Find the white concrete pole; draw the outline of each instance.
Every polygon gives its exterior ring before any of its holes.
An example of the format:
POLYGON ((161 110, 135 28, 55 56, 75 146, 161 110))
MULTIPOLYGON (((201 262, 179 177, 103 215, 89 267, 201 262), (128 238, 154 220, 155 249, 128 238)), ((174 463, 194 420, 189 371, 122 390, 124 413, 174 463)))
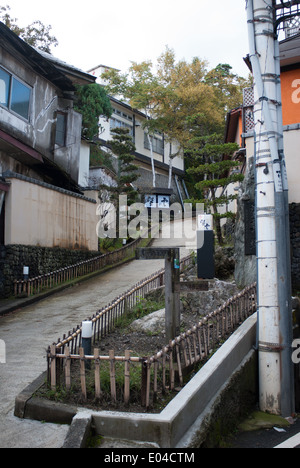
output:
MULTIPOLYGON (((282 350, 288 345, 279 325, 282 312, 283 314, 284 289, 277 279, 284 269, 280 260, 280 256, 285 255, 286 249, 284 244, 287 240, 278 221, 282 215, 283 199, 283 185, 282 170, 279 156, 278 135, 278 104, 278 80, 275 62, 274 12, 272 0, 247 0, 247 12, 250 54, 254 77, 254 85, 255 105, 254 109, 255 127, 256 187, 257 258, 258 282, 258 330, 260 410, 282 415, 282 396, 286 391, 282 376, 282 350)), ((289 416, 293 404, 285 405, 285 416, 289 416)), ((291 321, 291 316, 286 318, 291 321)))

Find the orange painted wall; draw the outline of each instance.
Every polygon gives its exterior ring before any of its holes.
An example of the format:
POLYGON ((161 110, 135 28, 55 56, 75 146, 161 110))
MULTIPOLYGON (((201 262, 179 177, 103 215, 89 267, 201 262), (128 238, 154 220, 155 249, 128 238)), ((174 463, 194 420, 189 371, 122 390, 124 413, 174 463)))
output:
POLYGON ((239 130, 239 144, 242 148, 243 144, 242 138, 243 128, 243 124, 242 113, 241 111, 239 118, 239 127, 238 132, 239 130))
POLYGON ((300 123, 300 67, 298 70, 294 70, 283 72, 281 74, 282 100, 283 125, 289 125, 293 124, 300 123))

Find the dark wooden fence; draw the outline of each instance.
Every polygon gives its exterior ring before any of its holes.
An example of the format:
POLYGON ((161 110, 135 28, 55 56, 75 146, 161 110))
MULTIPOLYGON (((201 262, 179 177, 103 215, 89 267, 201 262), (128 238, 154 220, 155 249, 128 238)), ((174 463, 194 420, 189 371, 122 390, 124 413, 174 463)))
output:
POLYGON ((44 290, 54 288, 62 284, 75 279, 101 270, 107 266, 119 263, 124 259, 133 256, 136 248, 138 247, 142 240, 140 238, 135 240, 126 246, 107 254, 103 254, 96 257, 49 273, 25 280, 14 280, 14 296, 19 297, 30 296, 38 294, 44 290))

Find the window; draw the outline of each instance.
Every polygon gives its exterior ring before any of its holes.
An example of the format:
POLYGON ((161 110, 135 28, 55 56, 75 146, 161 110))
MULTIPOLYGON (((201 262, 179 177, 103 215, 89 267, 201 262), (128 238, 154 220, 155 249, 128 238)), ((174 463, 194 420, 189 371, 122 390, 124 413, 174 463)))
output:
POLYGON ((66 133, 67 123, 67 114, 62 113, 58 112, 57 116, 56 133, 55 143, 60 146, 65 146, 66 133))
MULTIPOLYGON (((158 153, 156 154, 164 155, 164 142, 163 140, 156 137, 150 136, 152 142, 153 152, 158 153)), ((144 133, 144 148, 150 150, 150 146, 148 137, 147 133, 144 133)))
POLYGON ((29 113, 30 101, 32 89, 10 74, 1 68, 0 69, 0 105, 7 107, 10 110, 27 120, 29 119, 29 113))
POLYGON ((113 108, 113 113, 122 117, 130 121, 133 121, 133 116, 132 116, 129 114, 123 112, 115 108, 113 108))
POLYGON ((13 78, 12 81, 11 105, 11 110, 15 112, 21 116, 28 121, 29 115, 29 106, 31 93, 31 89, 25 85, 15 78, 13 78))
POLYGON ((116 128, 125 128, 129 130, 129 133, 132 137, 133 135, 133 127, 130 125, 123 122, 122 121, 115 118, 111 118, 110 121, 110 130, 112 130, 116 128))
POLYGON ((0 104, 8 108, 9 98, 10 84, 11 80, 11 76, 3 70, 0 67, 0 104))

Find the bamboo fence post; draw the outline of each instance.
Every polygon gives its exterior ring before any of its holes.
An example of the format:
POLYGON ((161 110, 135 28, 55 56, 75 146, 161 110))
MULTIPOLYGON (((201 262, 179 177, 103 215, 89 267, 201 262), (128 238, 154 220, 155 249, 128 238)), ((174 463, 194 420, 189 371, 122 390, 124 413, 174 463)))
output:
POLYGON ((172 339, 169 343, 170 350, 169 359, 169 364, 170 382, 170 390, 173 391, 175 384, 175 375, 173 361, 173 354, 172 339))
POLYGON ((151 367, 150 358, 151 357, 147 358, 147 377, 146 394, 146 409, 148 409, 150 405, 150 394, 151 376, 151 367))
POLYGON ((84 400, 85 402, 87 398, 86 385, 85 365, 85 360, 84 349, 82 348, 79 349, 80 359, 80 374, 81 386, 82 396, 84 400))
POLYGON ((180 385, 182 388, 183 384, 183 379, 181 363, 180 354, 180 344, 176 343, 176 350, 177 362, 178 372, 180 385))
POLYGON ((129 404, 130 396, 130 350, 126 350, 125 353, 125 365, 124 388, 124 401, 125 405, 128 405, 129 404))
POLYGON ((187 356, 186 347, 186 343, 184 335, 181 335, 181 345, 183 353, 185 367, 188 367, 189 366, 189 362, 187 356))
POLYGON ((64 353, 66 357, 65 368, 65 376, 66 390, 69 391, 71 387, 71 374, 70 370, 71 364, 70 351, 69 347, 66 347, 64 353))
POLYGON ((110 379, 111 395, 112 403, 115 404, 116 404, 116 383, 115 364, 115 355, 114 350, 110 350, 109 352, 110 370, 110 379))
POLYGON ((188 347, 189 363, 191 366, 193 363, 192 351, 191 346, 190 337, 187 334, 186 339, 188 347))
POLYGON ((208 325, 203 323, 203 328, 202 326, 203 331, 204 345, 204 351, 206 357, 208 354, 208 338, 206 334, 207 326, 208 325))
POLYGON ((51 388, 52 390, 56 390, 56 345, 51 345, 50 349, 51 365, 50 369, 51 377, 51 388))
POLYGON ((196 339, 196 333, 194 328, 192 331, 192 335, 194 351, 194 362, 197 362, 198 360, 197 346, 196 339))
POLYGON ((142 407, 145 407, 146 406, 146 402, 147 384, 147 369, 146 362, 147 358, 143 357, 141 363, 142 367, 141 386, 141 403, 142 407))
POLYGON ((99 349, 97 348, 94 349, 95 365, 95 398, 99 400, 101 396, 101 391, 100 372, 100 368, 99 349))
POLYGON ((154 386, 153 390, 154 392, 153 399, 155 403, 157 396, 158 384, 157 386, 158 372, 158 362, 156 359, 154 362, 154 386))

